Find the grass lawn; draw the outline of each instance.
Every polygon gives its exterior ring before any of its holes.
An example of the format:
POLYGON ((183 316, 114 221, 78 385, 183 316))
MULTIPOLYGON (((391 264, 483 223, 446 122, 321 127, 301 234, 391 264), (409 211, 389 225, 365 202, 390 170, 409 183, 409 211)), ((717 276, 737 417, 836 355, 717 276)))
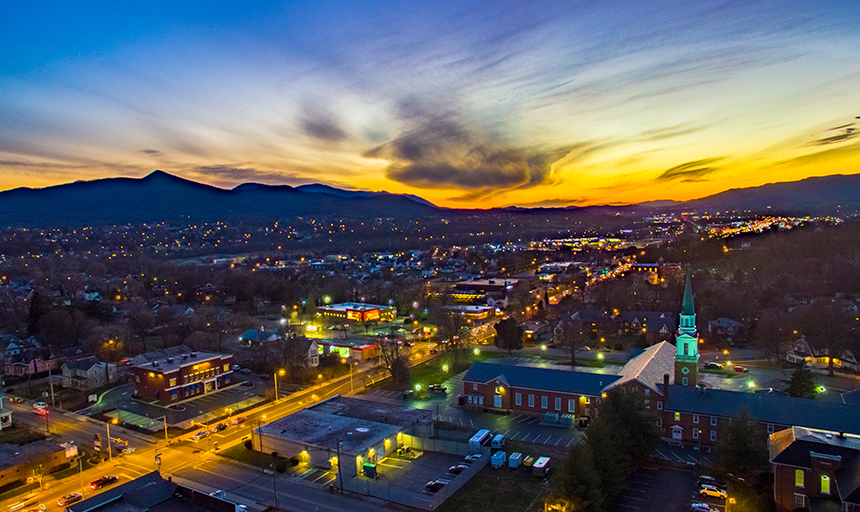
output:
POLYGON ((474 361, 483 361, 490 358, 499 357, 498 353, 479 351, 478 355, 473 352, 474 347, 469 348, 456 351, 444 351, 430 361, 415 366, 410 369, 410 382, 397 384, 389 377, 370 385, 367 389, 381 389, 401 391, 414 388, 415 384, 421 384, 423 390, 429 385, 443 382, 451 376, 465 371, 474 361), (446 364, 449 370, 443 369, 446 364))
POLYGON ((717 375, 724 378, 740 378, 749 375, 744 373, 738 372, 730 370, 704 369, 698 370, 702 373, 717 375))
POLYGON ((450 498, 437 511, 442 512, 476 511, 499 512, 535 512, 543 510, 543 496, 546 491, 547 479, 536 477, 520 468, 512 469, 505 467, 495 470, 488 465, 476 475, 450 498))

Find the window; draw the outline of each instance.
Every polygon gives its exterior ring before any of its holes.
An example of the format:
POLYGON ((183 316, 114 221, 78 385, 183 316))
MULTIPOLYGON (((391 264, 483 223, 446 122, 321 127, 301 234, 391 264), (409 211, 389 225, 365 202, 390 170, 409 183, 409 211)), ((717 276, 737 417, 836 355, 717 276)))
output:
POLYGON ((768 424, 767 427, 767 433, 770 434, 774 433, 774 425, 772 424, 768 424))
POLYGON ((646 408, 650 408, 650 400, 646 400, 648 399, 644 400, 644 405, 646 408))
POLYGON ((522 402, 521 397, 521 393, 515 393, 515 405, 520 406, 522 402))
POLYGON ((688 384, 688 379, 687 377, 683 377, 682 380, 682 384, 683 386, 687 386, 688 384))
POLYGON ((689 345, 687 343, 683 343, 683 355, 687 356, 688 354, 689 349, 689 345))
POLYGON ((711 416, 710 423, 712 426, 716 426, 717 424, 717 417, 715 416, 711 416))
POLYGON ((829 476, 825 475, 821 475, 821 493, 829 495, 830 493, 830 480, 829 476))
POLYGON ((477 384, 478 383, 473 383, 473 390, 477 390, 478 389, 477 384))
POLYGON ((568 412, 573 413, 575 413, 575 400, 573 399, 569 399, 568 402, 568 412))
POLYGON ((699 415, 697 414, 693 414, 693 423, 695 424, 699 423, 699 415))
POLYGON ((585 397, 585 404, 590 404, 590 397, 585 397))
POLYGON ((528 406, 532 408, 535 406, 535 401, 534 396, 533 394, 529 394, 528 397, 528 406))
POLYGON ((692 429, 692 435, 693 439, 699 439, 699 434, 700 430, 696 428, 692 429))
POLYGON ((135 380, 138 384, 140 382, 140 378, 139 375, 137 376, 135 376, 135 380))
POLYGON ((541 399, 541 406, 543 409, 547 409, 548 407, 548 397, 546 396, 542 396, 541 399))
POLYGON ((710 440, 712 441, 716 441, 717 439, 717 432, 714 430, 713 429, 710 433, 710 440))
POLYGON ((674 416, 675 421, 680 421, 681 417, 681 413, 680 412, 676 412, 675 411, 674 416))
POLYGON ((662 428, 662 420, 663 419, 659 418, 655 421, 657 422, 657 426, 658 428, 662 428))
POLYGON ((177 380, 176 378, 170 378, 169 381, 169 386, 171 387, 176 386, 177 380))
POLYGON ((663 402, 661 401, 657 401, 657 409, 659 410, 663 410, 663 402))
POLYGON ((560 411, 561 411, 561 398, 555 398, 555 410, 560 411))
POLYGON ((650 396, 650 390, 649 388, 645 388, 644 391, 644 395, 646 396, 650 396))
POLYGON ((223 366, 223 370, 224 372, 228 372, 230 368, 229 364, 224 364, 223 366))
POLYGON ((805 501, 805 495, 801 494, 795 494, 795 508, 798 509, 804 509, 806 508, 805 501))
POLYGON ((804 487, 804 470, 800 469, 796 469, 795 472, 795 486, 798 487, 804 487))

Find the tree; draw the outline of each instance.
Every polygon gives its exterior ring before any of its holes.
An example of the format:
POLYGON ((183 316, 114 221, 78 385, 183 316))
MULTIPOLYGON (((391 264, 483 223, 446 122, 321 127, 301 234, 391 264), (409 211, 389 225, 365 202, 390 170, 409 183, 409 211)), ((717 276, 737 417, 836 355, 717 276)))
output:
POLYGON ((557 475, 553 481, 549 499, 547 500, 551 510, 594 512, 599 512, 603 510, 603 497, 600 491, 600 476, 597 472, 591 450, 583 443, 578 443, 571 447, 562 463, 557 475))
POLYGON ((572 365, 576 365, 576 353, 580 348, 588 343, 589 339, 588 335, 581 329, 581 324, 568 319, 565 319, 558 323, 553 331, 553 342, 564 347, 569 351, 572 365))
POLYGON ((808 365, 804 364, 793 372, 787 388, 789 395, 793 397, 811 398, 815 398, 816 392, 816 384, 814 375, 811 369, 808 365))
POLYGON ((829 376, 834 376, 834 358, 840 358, 848 337, 854 317, 849 315, 839 303, 826 299, 813 301, 808 308, 802 311, 801 321, 803 332, 808 335, 812 342, 817 343, 826 348, 828 356, 828 372, 829 376))
POLYGON ((717 464, 724 470, 739 476, 746 477, 754 476, 766 467, 768 460, 768 453, 766 445, 763 441, 759 425, 751 419, 748 411, 742 410, 739 416, 731 420, 722 439, 717 442, 716 449, 717 464))
POLYGON ((756 327, 756 338, 763 350, 766 358, 773 364, 779 364, 788 348, 791 332, 788 326, 790 322, 787 315, 778 312, 766 311, 761 314, 756 327))
POLYGON ((524 331, 514 318, 508 317, 496 323, 494 327, 496 331, 495 342, 496 346, 511 353, 514 350, 519 350, 523 348, 522 342, 524 331))
POLYGON ((401 384, 408 383, 409 377, 408 365, 406 360, 405 349, 394 339, 383 339, 379 344, 380 354, 389 372, 396 383, 401 384))

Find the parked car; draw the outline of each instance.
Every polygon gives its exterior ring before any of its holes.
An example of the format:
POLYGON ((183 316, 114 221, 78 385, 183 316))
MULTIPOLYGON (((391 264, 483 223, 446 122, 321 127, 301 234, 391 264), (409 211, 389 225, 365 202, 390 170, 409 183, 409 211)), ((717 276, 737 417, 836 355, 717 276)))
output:
POLYGON ((720 509, 717 508, 706 503, 692 503, 690 508, 690 512, 720 512, 720 509))
POLYGON ((725 482, 714 477, 707 475, 700 475, 697 480, 697 484, 700 486, 705 485, 710 485, 719 488, 724 489, 728 488, 725 482))
POLYGON ((197 432, 192 438, 193 441, 199 441, 200 439, 208 437, 210 431, 204 430, 197 432))
POLYGON ((24 401, 22 398, 18 397, 12 397, 11 399, 10 397, 10 402, 18 404, 23 403, 24 401))
POLYGON ((32 405, 33 409, 43 409, 47 408, 47 404, 44 402, 37 402, 32 405))
POLYGON ((215 426, 211 428, 211 432, 214 433, 220 432, 228 428, 227 424, 221 423, 220 423, 215 426))
POLYGON ((234 425, 237 425, 243 423, 247 420, 246 416, 240 416, 235 418, 230 422, 234 425))
POLYGON ((447 387, 440 384, 433 384, 428 387, 429 391, 434 392, 439 392, 443 393, 447 391, 447 387))
POLYGON ((447 472, 451 474, 457 475, 469 468, 469 466, 464 464, 460 464, 449 467, 447 472))
POLYGON ((437 354, 438 352, 436 348, 430 348, 429 350, 429 354, 437 354))
POLYGON ((401 394, 401 398, 404 399, 411 399, 414 395, 414 390, 406 390, 401 394))
POLYGON ((748 373, 748 369, 746 367, 742 366, 734 366, 734 371, 737 372, 744 373, 748 373))
POLYGON ((247 368, 242 368, 240 371, 240 373, 247 374, 251 373, 251 370, 247 368))
POLYGON ((434 493, 439 491, 443 487, 449 483, 449 481, 440 479, 438 479, 429 482, 425 485, 425 489, 429 492, 434 493))
POLYGON ((727 493, 725 489, 722 489, 712 485, 706 484, 701 486, 699 490, 699 494, 703 496, 717 497, 723 499, 727 499, 727 493))
POLYGON ((90 483, 90 487, 93 489, 99 489, 107 485, 113 484, 119 479, 115 476, 103 476, 98 479, 90 483))
POLYGON ((82 493, 70 493, 63 496, 57 500, 57 506, 66 506, 72 503, 82 500, 82 493))
POLYGON ((480 454, 469 454, 471 455, 467 455, 464 459, 464 462, 470 464, 481 459, 482 455, 480 454))
POLYGON ((704 364, 704 368, 706 369, 721 370, 724 368, 721 364, 714 362, 708 362, 704 364))
POLYGON ((236 371, 240 371, 241 369, 241 367, 239 365, 235 364, 233 366, 233 370, 236 371))

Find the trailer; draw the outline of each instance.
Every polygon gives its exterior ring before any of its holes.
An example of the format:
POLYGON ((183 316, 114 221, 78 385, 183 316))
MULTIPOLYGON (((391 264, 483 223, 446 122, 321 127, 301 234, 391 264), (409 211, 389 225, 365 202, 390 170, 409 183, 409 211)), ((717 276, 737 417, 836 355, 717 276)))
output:
POLYGON ((492 440, 492 442, 491 447, 495 449, 500 449, 504 447, 506 443, 506 439, 504 435, 505 434, 497 434, 492 440))
POLYGON ((513 452, 508 460, 508 464, 510 468, 516 468, 520 466, 522 462, 522 453, 518 452, 513 452))
POLYGON ((497 469, 505 465, 506 459, 506 452, 502 451, 498 451, 492 455, 491 460, 491 464, 494 469, 497 469))
POLYGON ((534 463, 532 467, 532 471, 533 475, 538 476, 546 476, 549 470, 548 465, 551 459, 548 457, 539 457, 534 463))
POLYGON ((491 432, 487 429, 481 429, 472 436, 469 441, 469 445, 470 453, 480 453, 482 446, 491 440, 491 432))

